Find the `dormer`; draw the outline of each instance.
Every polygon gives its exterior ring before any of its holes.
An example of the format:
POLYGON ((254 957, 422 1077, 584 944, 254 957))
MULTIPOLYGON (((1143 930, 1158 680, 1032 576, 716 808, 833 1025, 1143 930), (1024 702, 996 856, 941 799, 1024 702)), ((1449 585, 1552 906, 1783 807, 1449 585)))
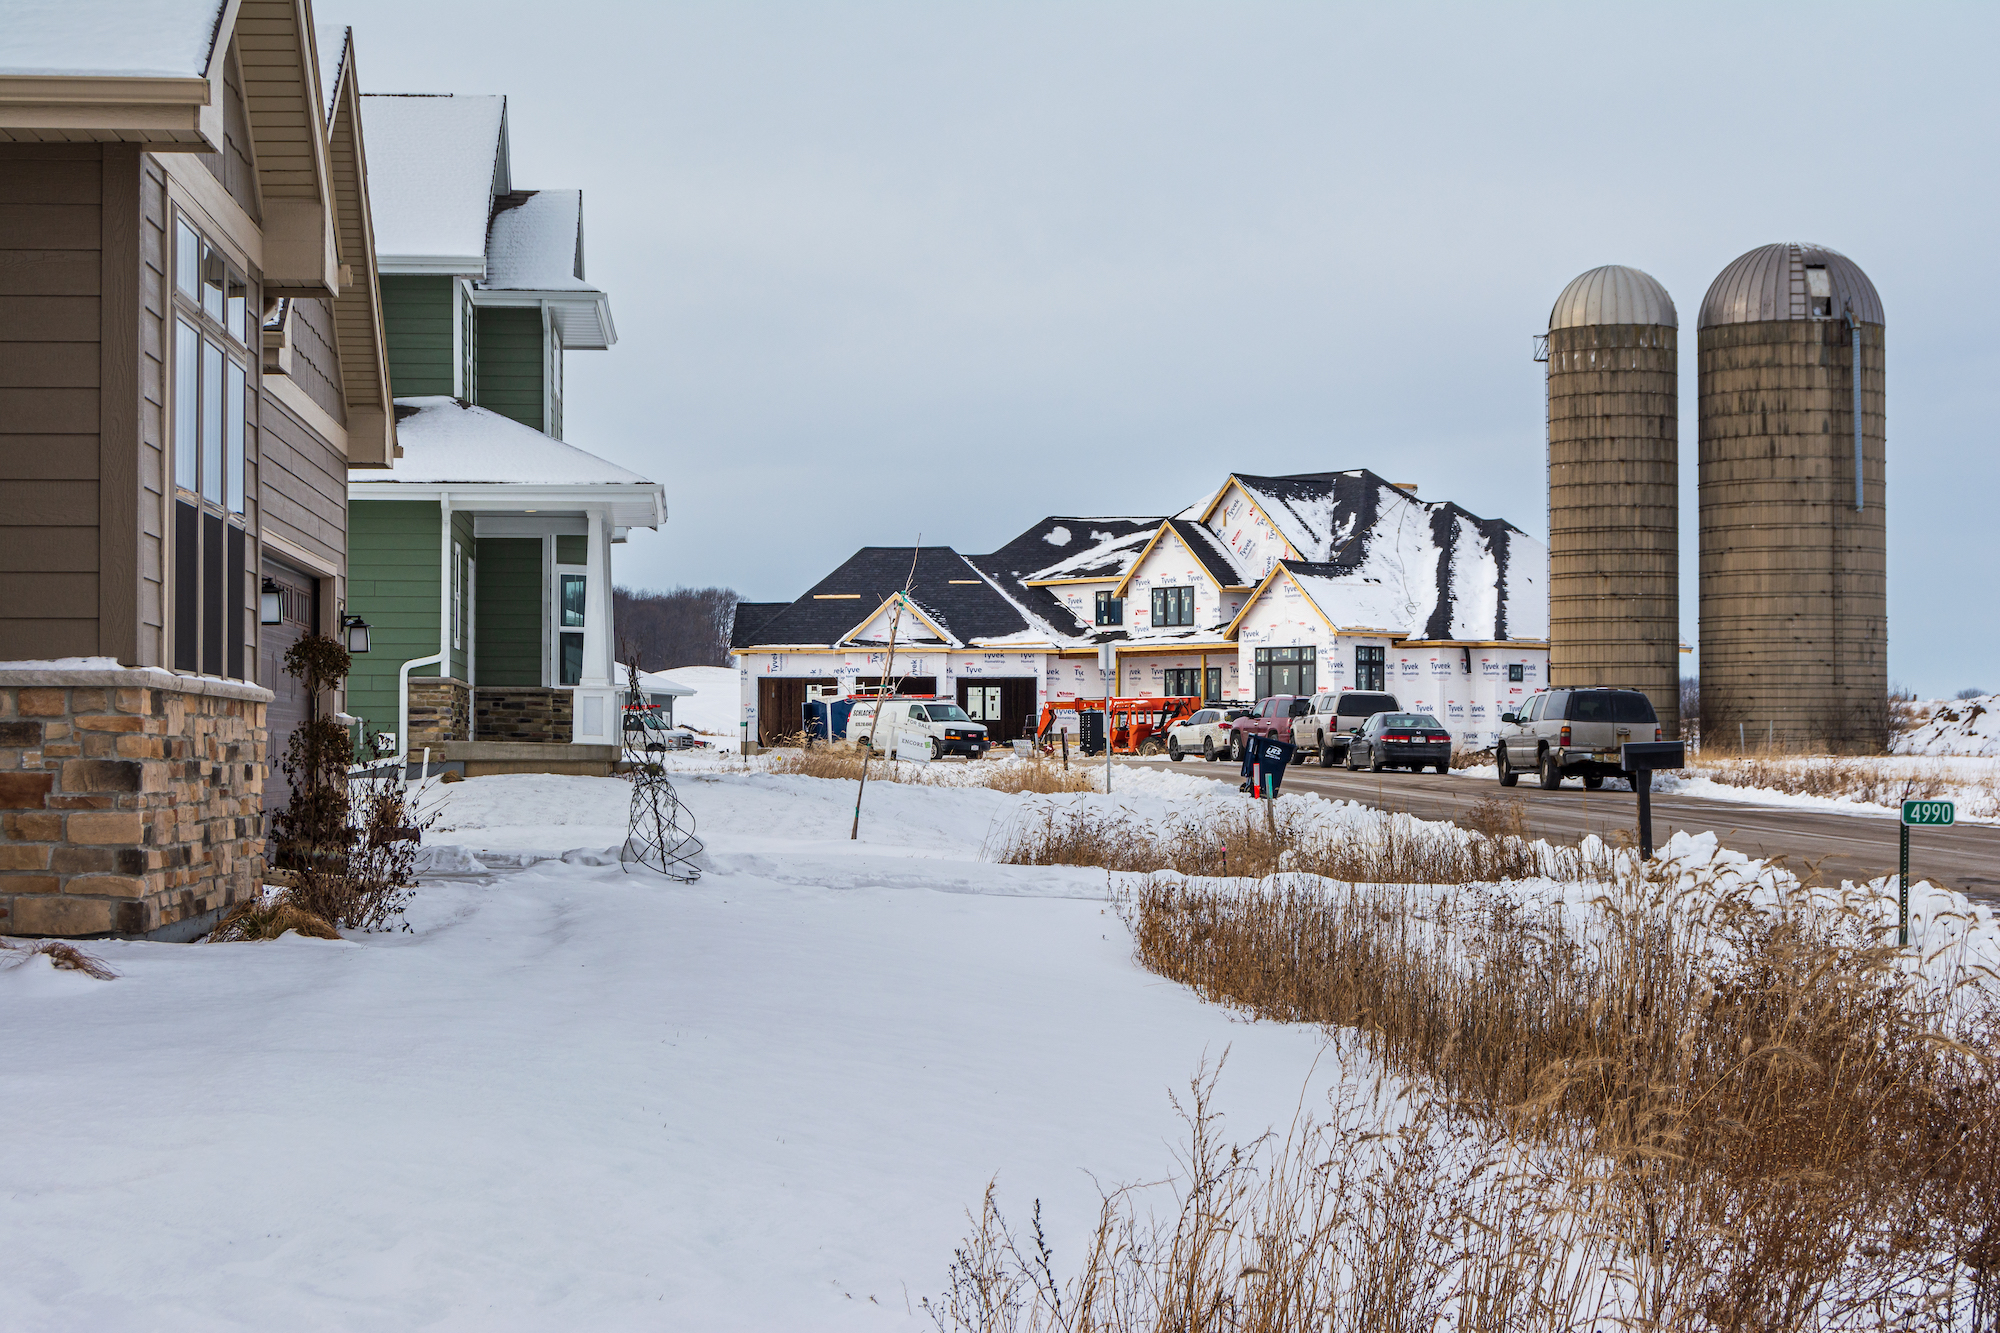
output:
POLYGON ((372 95, 363 98, 373 162, 382 298, 389 330, 390 364, 396 397, 447 396, 487 408, 560 439, 562 435, 563 355, 568 350, 605 350, 617 339, 606 295, 586 282, 581 191, 516 189, 511 168, 506 99, 498 96, 372 95))

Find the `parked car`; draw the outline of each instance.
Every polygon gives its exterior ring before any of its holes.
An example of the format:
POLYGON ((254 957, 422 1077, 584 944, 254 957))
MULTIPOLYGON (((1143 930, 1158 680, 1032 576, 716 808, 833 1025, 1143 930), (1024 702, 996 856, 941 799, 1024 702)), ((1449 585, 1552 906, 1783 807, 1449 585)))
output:
POLYGON ((1390 767, 1407 767, 1415 773, 1430 765, 1440 774, 1449 772, 1452 744, 1450 732, 1432 715, 1400 712, 1383 712, 1370 715, 1357 732, 1349 734, 1344 755, 1346 765, 1351 771, 1363 767, 1378 772, 1390 767))
POLYGON ((985 725, 972 721, 958 705, 933 699, 882 698, 857 701, 848 717, 847 735, 856 745, 869 745, 896 758, 901 736, 922 736, 930 742, 932 758, 956 753, 979 759, 990 745, 985 725))
POLYGON ((1519 713, 1503 714, 1500 739, 1494 750, 1500 784, 1513 787, 1522 773, 1537 773, 1543 789, 1556 790, 1566 776, 1581 775, 1586 788, 1599 789, 1607 776, 1626 777, 1619 747, 1627 741, 1657 741, 1664 738, 1650 701, 1643 692, 1624 688, 1548 689, 1531 696, 1519 713))
POLYGON ((1217 762, 1230 751, 1230 733, 1226 724, 1251 712, 1248 707, 1217 707, 1204 708, 1170 727, 1167 736, 1167 751, 1170 758, 1178 763, 1186 754, 1199 753, 1208 762, 1217 762))
POLYGON ((1312 697, 1275 693, 1258 702, 1254 709, 1225 724, 1229 735, 1228 757, 1235 763, 1243 759, 1245 737, 1260 735, 1289 742, 1293 741, 1293 721, 1311 711, 1312 697))
POLYGON ((1349 691, 1323 693, 1313 696, 1309 713, 1293 719, 1293 739, 1301 754, 1309 750, 1317 751, 1320 765, 1329 768, 1346 757, 1349 738, 1371 717, 1379 713, 1399 711, 1399 701, 1390 693, 1349 691))

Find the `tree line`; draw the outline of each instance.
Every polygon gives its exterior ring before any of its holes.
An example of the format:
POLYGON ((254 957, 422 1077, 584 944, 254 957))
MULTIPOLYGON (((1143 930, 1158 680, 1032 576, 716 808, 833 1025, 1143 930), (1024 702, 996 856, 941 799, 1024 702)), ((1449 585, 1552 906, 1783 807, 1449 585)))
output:
POLYGON ((660 591, 613 587, 614 626, 618 659, 626 663, 636 654, 642 670, 655 671, 685 666, 730 666, 728 651, 738 597, 733 590, 721 587, 681 587, 660 591))

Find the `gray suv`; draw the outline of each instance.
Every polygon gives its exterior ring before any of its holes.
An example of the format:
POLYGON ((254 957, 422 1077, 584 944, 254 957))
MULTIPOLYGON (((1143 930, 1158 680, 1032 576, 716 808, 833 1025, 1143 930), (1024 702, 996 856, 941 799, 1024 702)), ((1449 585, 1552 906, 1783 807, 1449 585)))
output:
POLYGON ((1346 758, 1349 740, 1375 714, 1398 711, 1400 706, 1395 696, 1385 693, 1346 690, 1313 695, 1309 711, 1293 718, 1293 740, 1301 752, 1316 750, 1321 767, 1330 767, 1346 758))
POLYGON ((1625 742, 1661 741, 1662 732, 1649 699, 1637 689, 1548 689, 1531 696, 1519 713, 1503 714, 1500 740, 1495 749, 1499 780, 1502 786, 1515 786, 1521 773, 1537 773, 1542 789, 1555 790, 1566 776, 1581 776, 1586 789, 1599 789, 1607 776, 1628 777, 1622 767, 1620 747, 1625 742))

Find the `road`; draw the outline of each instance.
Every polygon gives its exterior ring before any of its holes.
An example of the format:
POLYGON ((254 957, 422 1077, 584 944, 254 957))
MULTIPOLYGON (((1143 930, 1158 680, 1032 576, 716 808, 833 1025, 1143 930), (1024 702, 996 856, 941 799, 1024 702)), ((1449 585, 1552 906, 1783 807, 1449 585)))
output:
MULTIPOLYGON (((1587 791, 1574 779, 1556 791, 1543 791, 1529 779, 1510 791, 1491 780, 1455 774, 1355 773, 1309 766, 1287 770, 1285 790, 1304 790, 1431 819, 1449 819, 1462 824, 1476 802, 1498 796, 1522 801, 1531 835, 1571 844, 1590 832, 1615 842, 1620 833, 1636 839, 1636 799, 1628 790, 1587 791)), ((1655 844, 1663 844, 1675 831, 1716 832, 1724 846, 1761 858, 1783 857, 1796 869, 1817 863, 1825 879, 1864 879, 1895 872, 1898 858, 1897 819, 1655 794, 1652 800, 1655 844)), ((1975 899, 2000 907, 2000 826, 1961 824, 1949 828, 1912 830, 1912 876, 1958 889, 1975 899)), ((1172 767, 1196 775, 1235 780, 1227 761, 1211 765, 1194 758, 1177 765, 1163 758, 1120 760, 1129 764, 1172 767)))

